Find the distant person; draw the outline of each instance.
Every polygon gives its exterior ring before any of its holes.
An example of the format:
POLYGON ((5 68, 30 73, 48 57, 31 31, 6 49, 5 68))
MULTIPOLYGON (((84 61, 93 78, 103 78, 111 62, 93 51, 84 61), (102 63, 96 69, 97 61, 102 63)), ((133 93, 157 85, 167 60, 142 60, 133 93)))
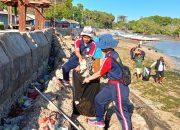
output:
POLYGON ((150 67, 153 68, 151 67, 155 66, 156 73, 155 82, 157 82, 161 84, 163 82, 164 76, 164 72, 166 69, 166 64, 165 64, 163 56, 162 58, 161 56, 158 60, 153 63, 150 67))
POLYGON ((100 66, 100 62, 103 57, 102 51, 98 44, 99 44, 99 39, 94 29, 93 35, 94 33, 93 39, 96 44, 96 50, 94 56, 93 55, 94 60, 93 69, 94 67, 94 72, 95 74, 98 70, 99 72, 100 66))
POLYGON ((137 80, 141 77, 142 73, 142 71, 143 59, 141 55, 142 54, 138 54, 137 58, 136 56, 134 60, 135 62, 135 66, 136 72, 135 72, 137 80))
POLYGON ((143 41, 141 41, 140 40, 139 45, 142 45, 143 43, 143 41))
POLYGON ((137 47, 137 49, 136 47, 134 54, 135 52, 134 56, 135 54, 134 58, 140 54, 143 60, 144 60, 145 56, 145 53, 140 46, 139 44, 137 47))
POLYGON ((70 85, 69 78, 69 74, 70 70, 75 68, 77 70, 75 71, 80 71, 79 64, 82 60, 83 59, 83 55, 88 55, 89 57, 93 57, 94 54, 96 49, 96 45, 94 41, 92 40, 93 32, 92 28, 89 26, 85 26, 82 32, 81 33, 82 39, 81 37, 75 40, 75 53, 73 53, 73 54, 69 60, 62 66, 63 75, 63 79, 60 79, 63 85, 68 86, 70 85))
POLYGON ((131 60, 134 60, 135 56, 135 51, 137 47, 136 45, 135 47, 131 48, 130 52, 130 56, 131 60))
POLYGON ((105 106, 109 101, 113 101, 113 102, 115 106, 115 111, 119 121, 120 122, 122 126, 122 130, 132 130, 132 127, 130 113, 129 91, 129 87, 121 83, 122 73, 122 69, 119 64, 122 64, 119 55, 114 49, 117 46, 118 42, 117 40, 113 39, 112 35, 108 34, 104 34, 99 37, 99 46, 105 54, 105 59, 99 71, 88 77, 84 79, 83 83, 87 83, 104 75, 107 74, 108 80, 108 82, 98 94, 96 95, 95 100, 95 106, 96 118, 88 120, 88 123, 99 127, 105 127, 104 118, 105 110, 105 106))

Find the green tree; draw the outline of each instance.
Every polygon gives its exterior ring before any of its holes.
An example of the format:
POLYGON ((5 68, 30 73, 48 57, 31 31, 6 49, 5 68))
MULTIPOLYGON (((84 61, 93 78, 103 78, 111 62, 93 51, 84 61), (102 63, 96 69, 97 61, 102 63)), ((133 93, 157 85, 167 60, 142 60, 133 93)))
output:
POLYGON ((1 10, 6 9, 7 11, 7 5, 6 5, 1 2, 0 3, 0 10, 3 11, 1 10))
POLYGON ((61 0, 63 1, 58 1, 57 4, 53 4, 52 6, 45 10, 44 15, 46 18, 47 19, 51 20, 55 18, 54 17, 57 19, 61 19, 63 18, 70 19, 71 17, 72 1, 73 0, 61 0))
POLYGON ((77 4, 77 6, 73 6, 72 13, 72 17, 73 15, 72 19, 73 19, 81 24, 81 25, 84 24, 83 17, 84 8, 82 4, 77 4))
POLYGON ((177 27, 173 32, 173 36, 175 36, 180 37, 180 27, 177 27))
POLYGON ((151 19, 156 23, 162 26, 165 26, 172 23, 172 18, 168 17, 155 16, 152 16, 148 18, 151 19))

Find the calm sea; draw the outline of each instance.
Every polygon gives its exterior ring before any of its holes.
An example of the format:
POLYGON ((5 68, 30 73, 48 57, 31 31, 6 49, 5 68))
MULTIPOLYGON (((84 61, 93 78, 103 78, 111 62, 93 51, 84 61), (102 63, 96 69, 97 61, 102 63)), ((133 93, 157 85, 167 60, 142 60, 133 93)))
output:
POLYGON ((154 42, 146 43, 147 47, 148 46, 154 47, 155 48, 161 52, 165 54, 170 56, 175 60, 176 64, 177 67, 176 67, 179 71, 180 69, 180 41, 164 41, 162 42, 158 42, 152 43, 154 42))

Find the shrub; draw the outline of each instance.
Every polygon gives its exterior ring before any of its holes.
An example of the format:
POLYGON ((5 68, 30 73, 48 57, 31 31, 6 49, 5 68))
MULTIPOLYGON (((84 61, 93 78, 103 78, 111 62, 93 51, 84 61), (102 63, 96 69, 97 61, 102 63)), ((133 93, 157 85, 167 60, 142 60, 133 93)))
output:
POLYGON ((4 30, 4 22, 0 22, 0 30, 4 30))

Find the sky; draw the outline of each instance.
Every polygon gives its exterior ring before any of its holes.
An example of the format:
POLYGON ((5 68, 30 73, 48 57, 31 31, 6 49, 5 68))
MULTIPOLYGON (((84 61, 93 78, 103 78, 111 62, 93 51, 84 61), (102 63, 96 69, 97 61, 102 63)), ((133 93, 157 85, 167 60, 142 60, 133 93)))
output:
POLYGON ((128 21, 133 20, 137 20, 142 17, 154 16, 155 15, 164 16, 168 16, 174 18, 180 18, 180 0, 73 0, 73 5, 77 5, 79 3, 83 4, 85 9, 101 11, 113 14, 116 17, 120 15, 128 16, 127 17, 127 19, 128 21))

